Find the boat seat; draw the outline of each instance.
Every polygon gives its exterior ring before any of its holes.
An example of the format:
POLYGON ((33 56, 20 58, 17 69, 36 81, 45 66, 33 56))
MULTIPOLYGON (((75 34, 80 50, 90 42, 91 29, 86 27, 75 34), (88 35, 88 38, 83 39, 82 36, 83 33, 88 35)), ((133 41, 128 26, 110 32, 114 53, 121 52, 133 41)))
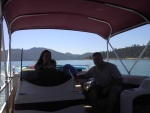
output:
POLYGON ((133 103, 135 100, 136 99, 139 97, 141 97, 143 94, 143 96, 150 95, 150 78, 145 78, 142 82, 138 88, 128 89, 130 90, 125 90, 121 92, 120 101, 120 112, 123 113, 133 113, 133 103))
POLYGON ((149 76, 139 75, 128 75, 122 74, 123 79, 123 83, 133 84, 136 85, 140 85, 145 78, 149 78, 149 76))
POLYGON ((54 93, 44 93, 43 91, 43 94, 35 94, 21 95, 17 95, 17 96, 14 103, 15 104, 14 109, 15 109, 15 113, 32 113, 36 112, 43 113, 71 113, 84 113, 84 97, 81 92, 75 91, 70 92, 54 93))
MULTIPOLYGON (((15 98, 14 105, 14 113, 55 113, 70 113, 68 112, 75 113, 84 113, 84 97, 81 91, 76 91, 75 86, 75 82, 74 78, 69 78, 69 79, 61 84, 58 85, 48 86, 37 85, 29 82, 28 81, 23 79, 23 80, 19 82, 19 87, 17 91, 17 94, 15 98)), ((31 73, 29 72, 27 76, 31 76, 30 74, 35 74, 34 70, 33 72, 32 70, 31 73)), ((56 75, 58 79, 59 79, 57 75, 56 75)), ((63 78, 59 76, 61 79, 63 78)))
POLYGON ((22 73, 22 79, 28 81, 28 82, 32 82, 38 78, 38 76, 37 71, 33 70, 23 70, 22 73))
POLYGON ((18 93, 21 94, 34 94, 39 93, 37 94, 50 93, 56 93, 60 92, 58 93, 62 92, 73 91, 75 90, 75 82, 73 78, 70 78, 70 79, 62 84, 54 86, 44 87, 46 86, 41 86, 34 84, 33 84, 29 82, 24 80, 22 81, 20 81, 19 86, 19 88, 18 93))
POLYGON ((142 82, 145 78, 149 78, 149 76, 145 76, 133 75, 122 75, 123 78, 122 91, 125 90, 134 88, 138 88, 142 82))
MULTIPOLYGON (((143 80, 149 78, 149 76, 137 75, 122 75, 123 77, 122 92, 125 90, 132 90, 134 88, 139 88, 143 80)), ((83 93, 84 95, 86 100, 86 104, 90 105, 88 94, 88 90, 91 83, 92 82, 87 82, 83 84, 83 88, 82 91, 83 89, 83 93)), ((114 113, 120 113, 119 108, 120 110, 120 98, 118 95, 118 100, 117 104, 114 109, 114 113)), ((106 101, 108 100, 106 97, 106 101)), ((108 102, 104 102, 106 103, 108 102)))

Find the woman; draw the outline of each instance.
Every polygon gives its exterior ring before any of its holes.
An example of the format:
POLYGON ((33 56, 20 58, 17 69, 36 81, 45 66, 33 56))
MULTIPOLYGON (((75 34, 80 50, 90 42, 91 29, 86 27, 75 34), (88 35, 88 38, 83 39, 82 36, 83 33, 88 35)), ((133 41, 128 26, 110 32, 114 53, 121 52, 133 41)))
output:
POLYGON ((56 68, 56 61, 53 59, 51 59, 51 52, 48 50, 44 50, 41 54, 39 58, 39 59, 35 65, 35 69, 38 73, 37 72, 38 76, 38 77, 36 81, 35 80, 35 84, 37 84, 43 86, 53 86, 61 84, 65 82, 70 79, 70 76, 65 76, 64 72, 62 71, 57 71, 56 68))
POLYGON ((35 65, 35 70, 39 70, 46 69, 46 66, 50 66, 51 56, 51 52, 48 50, 44 50, 41 54, 36 64, 35 65))

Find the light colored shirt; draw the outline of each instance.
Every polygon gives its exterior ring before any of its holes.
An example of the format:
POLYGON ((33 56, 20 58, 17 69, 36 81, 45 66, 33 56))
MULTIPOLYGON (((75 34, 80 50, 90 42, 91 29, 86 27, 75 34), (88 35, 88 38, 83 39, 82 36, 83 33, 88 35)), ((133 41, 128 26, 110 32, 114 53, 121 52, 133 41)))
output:
POLYGON ((88 72, 87 70, 86 76, 93 77, 94 79, 93 84, 102 85, 100 86, 105 86, 107 85, 115 79, 119 79, 123 77, 122 76, 116 65, 106 62, 103 62, 103 66, 100 68, 96 66, 94 66, 90 69, 89 70, 88 72))

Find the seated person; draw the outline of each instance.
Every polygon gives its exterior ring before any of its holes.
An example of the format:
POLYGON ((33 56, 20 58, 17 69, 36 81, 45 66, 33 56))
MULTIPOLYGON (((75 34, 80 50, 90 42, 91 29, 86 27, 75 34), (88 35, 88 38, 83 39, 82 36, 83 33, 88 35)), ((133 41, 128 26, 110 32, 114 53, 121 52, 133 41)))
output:
POLYGON ((51 59, 50 64, 51 67, 55 69, 56 69, 56 65, 57 65, 55 60, 53 59, 51 59))
POLYGON ((104 113, 103 111, 104 111, 103 107, 98 106, 103 104, 104 103, 100 101, 103 99, 109 98, 107 109, 105 109, 105 113, 113 113, 113 110, 117 101, 118 98, 121 91, 121 84, 123 83, 123 79, 121 74, 116 65, 113 64, 108 62, 104 62, 103 59, 102 54, 99 52, 95 52, 93 55, 93 59, 95 66, 94 66, 85 73, 74 77, 76 78, 74 79, 80 79, 93 78, 94 80, 90 87, 88 91, 88 95, 89 97, 90 103, 92 106, 93 112, 96 113, 104 113))
POLYGON ((51 56, 51 52, 48 50, 44 50, 41 54, 37 62, 34 67, 36 68, 34 69, 38 71, 39 70, 46 69, 46 66, 50 66, 51 56))
POLYGON ((66 76, 64 72, 62 71, 57 71, 56 68, 56 61, 52 59, 51 58, 51 52, 47 50, 44 50, 41 54, 39 59, 35 65, 35 71, 37 71, 38 77, 35 84, 41 85, 44 86, 52 86, 60 84, 71 78, 70 76, 66 76), (50 68, 48 67, 52 67, 51 66, 55 68, 50 68))

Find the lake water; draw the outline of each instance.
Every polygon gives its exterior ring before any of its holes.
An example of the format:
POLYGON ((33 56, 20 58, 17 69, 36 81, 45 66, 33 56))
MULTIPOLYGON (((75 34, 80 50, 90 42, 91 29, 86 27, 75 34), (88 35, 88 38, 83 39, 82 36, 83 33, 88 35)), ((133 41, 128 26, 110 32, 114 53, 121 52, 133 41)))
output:
MULTIPOLYGON (((150 60, 139 60, 131 71, 131 74, 134 75, 145 75, 150 76, 150 60)), ((57 60, 57 65, 63 65, 67 64, 76 65, 84 65, 89 66, 89 68, 93 66, 94 64, 92 60, 57 60)), ((122 64, 119 60, 109 60, 109 62, 116 64, 118 68, 122 74, 128 74, 126 70, 122 64)), ((123 64, 126 66, 127 70, 130 70, 136 61, 137 60, 122 60, 123 64)), ((23 60, 22 65, 27 66, 35 65, 36 61, 24 61, 23 60)), ((18 66, 21 66, 21 62, 19 61, 12 61, 12 67, 16 66, 20 67, 18 66)), ((3 82, 1 81, 4 81, 4 77, 5 76, 1 76, 0 82, 0 86, 2 86, 3 82)), ((4 75, 4 62, 3 61, 1 66, 2 68, 2 74, 4 75)))
MULTIPOLYGON (((131 71, 131 74, 136 75, 146 75, 150 76, 150 60, 139 60, 136 64, 131 71)), ((57 65, 63 65, 67 64, 76 65, 88 65, 89 67, 89 68, 94 65, 93 61, 91 60, 57 60, 57 65)), ((127 74, 127 72, 123 65, 122 64, 119 60, 109 60, 109 62, 116 64, 118 68, 122 74, 127 74)), ((127 70, 130 70, 136 61, 137 60, 122 60, 123 64, 126 66, 127 70)), ((22 65, 26 65, 24 66, 29 65, 27 66, 33 65, 37 62, 35 61, 24 61, 23 60, 22 65)), ((19 61, 12 61, 12 67, 15 66, 21 66, 21 62, 19 61)), ((2 68, 2 74, 4 71, 4 64, 3 61, 1 66, 2 68)))

